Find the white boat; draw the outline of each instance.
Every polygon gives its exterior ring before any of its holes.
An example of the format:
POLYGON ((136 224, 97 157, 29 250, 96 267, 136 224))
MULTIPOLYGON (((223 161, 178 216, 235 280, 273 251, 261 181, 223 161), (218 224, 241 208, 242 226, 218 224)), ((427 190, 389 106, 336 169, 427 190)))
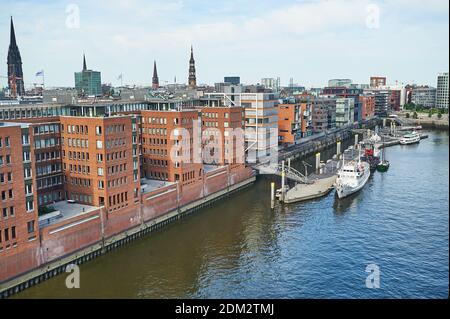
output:
POLYGON ((353 161, 343 164, 342 168, 339 170, 335 185, 336 192, 339 198, 343 198, 348 196, 359 191, 367 182, 370 176, 370 164, 366 162, 362 162, 360 161, 353 161))
POLYGON ((414 132, 407 134, 400 138, 399 143, 402 145, 407 145, 417 143, 419 143, 421 138, 420 139, 420 134, 414 131, 414 132))

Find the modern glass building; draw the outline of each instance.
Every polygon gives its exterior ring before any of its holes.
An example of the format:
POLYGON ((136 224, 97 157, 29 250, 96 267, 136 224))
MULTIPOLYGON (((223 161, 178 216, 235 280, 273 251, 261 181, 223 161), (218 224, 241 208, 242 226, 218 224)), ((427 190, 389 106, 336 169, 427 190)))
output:
POLYGON ((97 71, 87 70, 85 57, 83 57, 83 70, 80 72, 75 72, 75 87, 78 92, 78 94, 86 96, 102 96, 101 79, 101 73, 97 71))

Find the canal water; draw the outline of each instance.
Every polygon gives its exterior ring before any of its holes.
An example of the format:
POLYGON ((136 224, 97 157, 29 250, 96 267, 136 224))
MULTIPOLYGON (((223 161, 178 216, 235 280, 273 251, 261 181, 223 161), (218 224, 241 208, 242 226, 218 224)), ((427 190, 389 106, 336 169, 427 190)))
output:
POLYGON ((213 206, 202 210, 157 232, 80 266, 80 289, 67 289, 65 285, 66 273, 19 293, 16 298, 286 298, 448 298, 449 283, 449 132, 429 132, 429 138, 416 145, 390 147, 385 152, 392 165, 387 173, 375 173, 361 192, 345 200, 338 200, 333 192, 321 199, 285 206, 278 205, 273 212, 270 208, 270 177, 259 178, 255 185, 213 206), (379 268, 379 288, 366 288, 367 265, 379 268))

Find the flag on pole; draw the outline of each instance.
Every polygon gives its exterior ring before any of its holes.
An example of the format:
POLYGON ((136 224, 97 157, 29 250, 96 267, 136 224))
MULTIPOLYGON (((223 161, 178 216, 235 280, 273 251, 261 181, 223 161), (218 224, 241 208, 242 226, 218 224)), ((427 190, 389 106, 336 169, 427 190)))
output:
POLYGON ((44 70, 40 70, 42 71, 38 71, 35 76, 43 76, 44 74, 44 70))
POLYGON ((122 80, 122 74, 120 74, 117 78, 117 80, 122 80))

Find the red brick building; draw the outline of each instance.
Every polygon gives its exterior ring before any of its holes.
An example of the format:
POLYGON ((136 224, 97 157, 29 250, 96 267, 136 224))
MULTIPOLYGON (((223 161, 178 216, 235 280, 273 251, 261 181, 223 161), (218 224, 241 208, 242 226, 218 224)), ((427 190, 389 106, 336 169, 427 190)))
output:
POLYGON ((66 198, 80 203, 97 206, 105 206, 109 212, 133 205, 135 196, 137 199, 139 192, 139 178, 137 154, 133 154, 132 121, 132 116, 96 117, 86 118, 62 116, 61 121, 61 137, 62 153, 63 179, 66 198))
MULTIPOLYGON (((38 207, 36 199, 36 191, 34 157, 32 150, 33 141, 29 125, 25 124, 1 123, 0 128, 0 259, 17 254, 22 250, 33 247, 39 242, 38 221, 38 207)), ((24 260, 25 267, 30 261, 24 260)))
POLYGON ((185 111, 140 111, 140 122, 141 135, 140 137, 142 160, 142 175, 147 178, 163 180, 171 182, 175 182, 180 181, 181 185, 185 185, 197 181, 202 175, 202 164, 200 159, 195 157, 197 151, 199 146, 199 131, 194 131, 195 126, 200 130, 198 123, 199 117, 197 110, 189 110, 185 111))
POLYGON ((373 95, 362 95, 358 97, 362 107, 362 119, 364 120, 374 116, 375 112, 375 96, 373 95))
POLYGON ((203 163, 208 164, 225 165, 229 164, 232 168, 241 165, 245 162, 244 153, 245 138, 243 121, 244 119, 243 109, 240 107, 223 107, 203 107, 201 110, 202 149, 202 155, 203 163))

